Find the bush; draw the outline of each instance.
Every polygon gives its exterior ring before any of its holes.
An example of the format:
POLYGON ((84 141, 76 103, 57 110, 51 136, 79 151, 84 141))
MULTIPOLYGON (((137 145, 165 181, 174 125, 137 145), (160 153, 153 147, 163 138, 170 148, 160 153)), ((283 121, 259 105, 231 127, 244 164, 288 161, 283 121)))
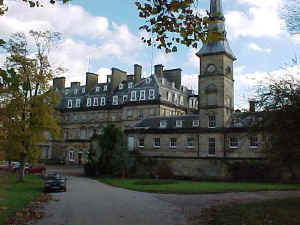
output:
POLYGON ((270 165, 265 162, 249 161, 238 161, 228 164, 227 165, 228 171, 233 180, 240 180, 261 181, 266 181, 271 179, 271 173, 272 169, 270 165))

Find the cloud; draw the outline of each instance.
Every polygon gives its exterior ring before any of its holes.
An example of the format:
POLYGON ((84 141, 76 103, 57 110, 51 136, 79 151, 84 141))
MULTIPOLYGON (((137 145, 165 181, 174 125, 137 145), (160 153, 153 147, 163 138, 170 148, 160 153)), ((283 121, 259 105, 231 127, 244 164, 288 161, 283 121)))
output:
POLYGON ((269 48, 263 48, 258 45, 254 43, 250 43, 248 46, 249 49, 260 52, 270 53, 272 50, 269 48))
POLYGON ((99 77, 98 81, 101 83, 105 83, 107 80, 107 75, 111 74, 111 69, 106 68, 102 67, 98 69, 96 73, 100 76, 99 77))
POLYGON ((226 20, 226 24, 228 28, 228 35, 230 39, 233 39, 241 37, 256 37, 254 38, 267 37, 275 38, 279 35, 283 33, 282 27, 284 23, 279 14, 282 0, 263 1, 253 0, 238 0, 238 4, 247 5, 247 11, 238 11, 236 10, 230 11, 225 14, 226 20))
POLYGON ((199 57, 196 56, 196 54, 199 50, 194 48, 190 48, 188 51, 187 57, 188 59, 189 60, 185 63, 187 66, 191 66, 197 69, 199 68, 199 57))
POLYGON ((71 4, 67 5, 58 4, 52 5, 45 2, 44 7, 34 8, 24 7, 24 4, 13 1, 8 1, 9 11, 0 19, 0 28, 1 38, 5 38, 10 34, 16 32, 25 32, 31 30, 51 30, 62 33, 65 38, 61 44, 52 50, 50 57, 51 64, 55 66, 61 66, 68 69, 64 75, 67 79, 67 84, 73 81, 79 81, 85 84, 85 73, 88 69, 88 58, 97 65, 91 65, 90 68, 102 66, 98 63, 105 63, 118 64, 122 63, 126 65, 138 61, 144 53, 144 46, 140 39, 139 35, 133 35, 126 24, 118 24, 110 21, 105 17, 91 15, 85 9, 80 6, 71 4))
POLYGON ((160 52, 154 57, 153 62, 154 65, 159 64, 163 64, 165 66, 170 63, 170 62, 173 58, 174 57, 170 54, 167 54, 161 51, 157 51, 160 52))
POLYGON ((189 89, 195 90, 193 91, 196 93, 198 93, 198 74, 183 74, 182 77, 182 85, 188 88, 189 89))

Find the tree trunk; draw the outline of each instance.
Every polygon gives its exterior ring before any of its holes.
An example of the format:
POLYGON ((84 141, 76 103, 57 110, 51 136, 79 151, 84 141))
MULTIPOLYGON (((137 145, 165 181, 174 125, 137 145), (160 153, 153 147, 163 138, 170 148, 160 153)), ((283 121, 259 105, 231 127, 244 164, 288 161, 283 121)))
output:
POLYGON ((24 153, 22 154, 21 152, 20 166, 18 171, 19 175, 19 182, 24 182, 24 169, 25 159, 25 155, 24 153))

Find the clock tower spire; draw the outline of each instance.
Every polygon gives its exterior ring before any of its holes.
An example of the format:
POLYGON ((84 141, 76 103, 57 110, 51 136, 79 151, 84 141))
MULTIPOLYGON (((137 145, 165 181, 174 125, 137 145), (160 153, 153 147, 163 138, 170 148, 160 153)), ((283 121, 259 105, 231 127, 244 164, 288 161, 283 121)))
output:
POLYGON ((222 6, 222 0, 210 0, 210 9, 207 35, 209 39, 205 42, 204 42, 201 49, 196 54, 200 59, 200 68, 199 83, 198 87, 199 91, 199 99, 198 101, 200 118, 201 122, 200 123, 202 127, 210 127, 210 125, 215 124, 215 127, 226 127, 230 121, 234 103, 233 98, 234 98, 233 91, 233 63, 236 59, 230 47, 226 37, 225 22, 222 6), (215 122, 209 121, 215 119, 215 122))

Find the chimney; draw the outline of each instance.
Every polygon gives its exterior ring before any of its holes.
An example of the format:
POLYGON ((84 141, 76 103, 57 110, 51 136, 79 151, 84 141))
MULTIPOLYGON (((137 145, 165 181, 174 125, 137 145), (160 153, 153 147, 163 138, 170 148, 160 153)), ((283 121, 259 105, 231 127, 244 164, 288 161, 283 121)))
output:
POLYGON ((161 64, 157 65, 155 65, 154 68, 155 74, 159 77, 163 77, 163 65, 161 64))
POLYGON ((167 80, 171 82, 175 82, 175 86, 179 91, 181 88, 181 71, 183 71, 179 68, 175 69, 167 70, 163 71, 163 75, 167 80))
POLYGON ((71 82, 71 88, 76 87, 80 87, 80 82, 71 82))
POLYGON ((111 86, 112 90, 115 90, 119 85, 122 81, 126 81, 127 77, 127 73, 126 72, 116 68, 112 68, 111 82, 111 86))
POLYGON ((256 102, 253 100, 249 100, 249 112, 255 112, 256 110, 256 102))
POLYGON ((86 72, 86 88, 87 92, 88 92, 95 87, 98 83, 98 74, 90 73, 91 72, 86 72))
POLYGON ((141 79, 142 71, 142 66, 137 64, 134 64, 134 78, 137 84, 141 79))
POLYGON ((65 82, 66 78, 64 77, 56 77, 58 78, 54 78, 53 81, 53 87, 54 89, 63 90, 65 89, 65 82))

